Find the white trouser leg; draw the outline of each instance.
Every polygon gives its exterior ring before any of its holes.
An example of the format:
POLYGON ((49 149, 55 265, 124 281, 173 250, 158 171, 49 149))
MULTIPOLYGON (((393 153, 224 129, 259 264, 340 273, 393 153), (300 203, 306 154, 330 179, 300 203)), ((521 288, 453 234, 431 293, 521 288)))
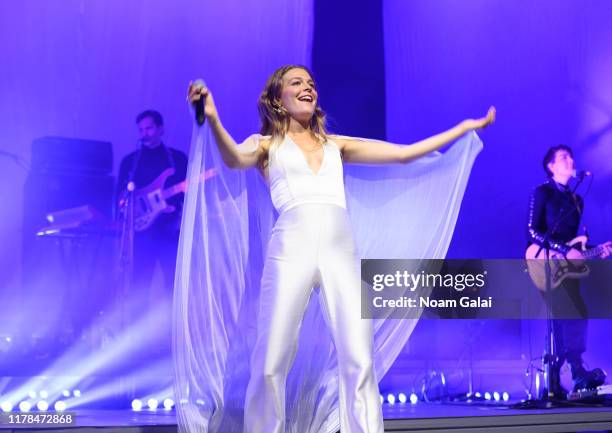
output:
POLYGON ((257 341, 251 359, 251 376, 246 394, 245 415, 245 433, 285 433, 285 397, 286 379, 295 356, 300 327, 312 290, 314 278, 316 274, 316 233, 312 233, 298 224, 299 220, 294 213, 279 217, 270 241, 262 278, 257 341))
POLYGON ((373 339, 372 320, 361 319, 361 306, 360 283, 358 263, 355 258, 353 241, 348 222, 348 216, 344 212, 345 224, 340 224, 336 227, 333 237, 321 241, 319 256, 322 304, 325 309, 325 315, 333 337, 338 357, 339 381, 340 430, 344 433, 384 433, 378 385, 374 370, 372 349, 373 339))

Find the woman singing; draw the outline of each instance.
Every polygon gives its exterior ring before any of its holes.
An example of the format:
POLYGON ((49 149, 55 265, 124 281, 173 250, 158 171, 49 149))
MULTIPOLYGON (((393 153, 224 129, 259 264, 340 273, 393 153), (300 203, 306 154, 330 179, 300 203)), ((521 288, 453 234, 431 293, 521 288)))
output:
MULTIPOLYGON (((383 422, 374 362, 372 320, 361 319, 359 259, 347 208, 342 164, 360 163, 373 164, 403 164, 420 158, 457 139, 468 132, 491 124, 495 118, 495 109, 491 107, 484 118, 465 120, 446 131, 408 146, 329 135, 326 129, 324 113, 319 106, 317 90, 311 74, 305 66, 287 65, 276 70, 268 80, 258 102, 262 135, 250 138, 248 145, 239 146, 223 126, 210 91, 207 87, 190 85, 188 97, 193 102, 205 97, 204 112, 222 159, 227 167, 237 169, 258 168, 269 186, 272 202, 279 215, 269 238, 260 284, 256 339, 250 355, 250 375, 244 404, 244 431, 250 433, 284 433, 286 429, 286 394, 287 378, 295 358, 302 322, 314 288, 318 287, 322 315, 331 335, 337 359, 337 400, 340 430, 345 433, 383 433, 383 422)), ((308 431, 309 424, 299 431, 308 431)))

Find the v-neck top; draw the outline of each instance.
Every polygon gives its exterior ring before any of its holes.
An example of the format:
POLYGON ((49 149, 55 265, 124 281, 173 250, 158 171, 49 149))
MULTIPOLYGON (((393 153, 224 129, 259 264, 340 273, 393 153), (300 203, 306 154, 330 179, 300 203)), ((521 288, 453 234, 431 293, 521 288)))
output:
POLYGON ((273 205, 278 212, 282 213, 298 205, 308 203, 331 204, 346 208, 346 203, 343 179, 343 169, 340 151, 338 147, 333 141, 329 140, 323 145, 323 158, 320 169, 315 173, 309 165, 303 152, 299 146, 286 134, 282 141, 271 146, 269 153, 268 177, 273 205))

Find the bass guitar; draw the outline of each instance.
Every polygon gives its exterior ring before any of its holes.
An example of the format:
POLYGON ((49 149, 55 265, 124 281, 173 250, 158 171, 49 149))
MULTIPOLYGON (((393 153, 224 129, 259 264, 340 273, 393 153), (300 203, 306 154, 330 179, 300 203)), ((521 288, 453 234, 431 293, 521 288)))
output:
MULTIPOLYGON (((167 203, 166 200, 180 193, 184 193, 187 189, 188 185, 188 181, 186 180, 164 189, 164 185, 168 177, 172 176, 175 172, 173 168, 168 168, 163 171, 155 180, 145 187, 134 191, 134 211, 133 226, 135 231, 139 232, 145 230, 153 224, 160 214, 165 213, 170 213, 175 211, 175 207, 167 203)), ((206 180, 216 175, 216 169, 213 168, 206 171, 198 177, 198 183, 206 180)))

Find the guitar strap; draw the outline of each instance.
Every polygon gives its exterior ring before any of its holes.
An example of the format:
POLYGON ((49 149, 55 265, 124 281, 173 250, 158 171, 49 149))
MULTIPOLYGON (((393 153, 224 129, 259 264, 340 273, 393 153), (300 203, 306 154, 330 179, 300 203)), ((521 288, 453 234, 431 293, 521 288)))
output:
POLYGON ((168 147, 163 143, 162 144, 166 152, 168 161, 170 168, 171 168, 176 171, 176 169, 172 153, 168 147))
POLYGON ((134 181, 134 179, 135 173, 139 163, 142 152, 142 144, 135 156, 128 177, 128 181, 126 185, 126 189, 130 183, 134 181))
POLYGON ((574 192, 572 192, 571 195, 574 205, 580 217, 581 217, 583 212, 583 208, 580 205, 577 199, 577 194, 574 192))
POLYGON ((550 179, 550 180, 559 192, 566 194, 569 193, 574 207, 567 210, 559 216, 557 221, 551 232, 551 234, 555 232, 560 223, 570 216, 575 208, 578 213, 580 218, 582 217, 582 213, 583 209, 579 205, 575 192, 570 190, 567 186, 557 183, 554 179, 550 179))
MULTIPOLYGON (((128 184, 134 181, 135 173, 138 167, 140 160, 142 152, 142 144, 135 156, 129 173, 128 180, 128 184)), ((163 143, 161 143, 166 153, 168 162, 169 163, 169 167, 175 170, 176 168, 172 154, 169 148, 163 143)))

